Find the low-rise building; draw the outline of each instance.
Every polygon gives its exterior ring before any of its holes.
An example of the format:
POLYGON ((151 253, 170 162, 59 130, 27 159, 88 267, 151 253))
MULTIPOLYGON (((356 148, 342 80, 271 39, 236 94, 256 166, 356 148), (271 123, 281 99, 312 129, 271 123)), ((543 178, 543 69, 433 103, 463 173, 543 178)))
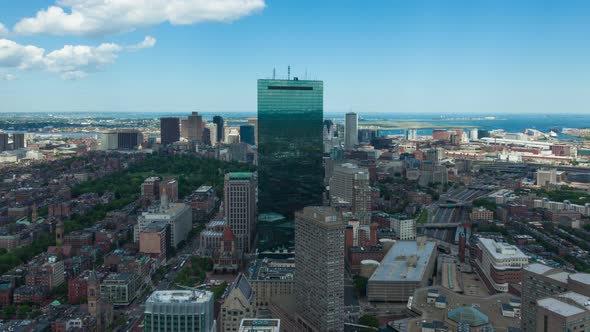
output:
POLYGON ((256 306, 257 310, 261 310, 268 309, 272 299, 277 296, 292 296, 294 291, 294 282, 295 264, 293 259, 266 259, 259 259, 253 262, 250 268, 250 275, 248 279, 256 295, 256 306))
POLYGON ((124 306, 128 305, 136 298, 139 285, 139 279, 137 275, 133 273, 111 273, 100 283, 100 296, 115 306, 124 306))
POLYGON ((436 243, 433 241, 428 241, 424 238, 419 238, 415 241, 397 241, 387 253, 376 270, 368 281, 367 288, 367 296, 369 301, 384 302, 407 302, 408 298, 413 295, 415 289, 426 286, 433 273, 436 260, 436 243))

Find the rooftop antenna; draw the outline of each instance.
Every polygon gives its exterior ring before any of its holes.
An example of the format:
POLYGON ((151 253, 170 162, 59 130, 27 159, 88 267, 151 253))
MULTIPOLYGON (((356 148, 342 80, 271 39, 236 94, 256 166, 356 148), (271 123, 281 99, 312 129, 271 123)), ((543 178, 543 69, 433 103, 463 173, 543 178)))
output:
POLYGON ((308 78, 307 67, 305 70, 305 80, 309 79, 308 78))
POLYGON ((290 65, 288 65, 288 80, 290 80, 290 65))
POLYGON ((276 79, 276 68, 273 68, 273 73, 272 78, 273 80, 276 79))

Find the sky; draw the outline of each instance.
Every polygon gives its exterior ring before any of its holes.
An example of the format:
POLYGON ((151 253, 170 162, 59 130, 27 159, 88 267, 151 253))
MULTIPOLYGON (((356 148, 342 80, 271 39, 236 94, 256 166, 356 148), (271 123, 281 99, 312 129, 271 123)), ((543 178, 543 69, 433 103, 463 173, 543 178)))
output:
POLYGON ((328 112, 449 113, 483 113, 489 115, 500 113, 590 113, 590 1, 498 0, 462 1, 380 0, 368 1, 338 0, 28 0, 16 1, 2 0, 0 7, 0 112, 111 111, 115 112, 256 111, 256 79, 271 78, 274 67, 279 78, 286 77, 288 64, 294 77, 324 80, 324 109, 328 112))

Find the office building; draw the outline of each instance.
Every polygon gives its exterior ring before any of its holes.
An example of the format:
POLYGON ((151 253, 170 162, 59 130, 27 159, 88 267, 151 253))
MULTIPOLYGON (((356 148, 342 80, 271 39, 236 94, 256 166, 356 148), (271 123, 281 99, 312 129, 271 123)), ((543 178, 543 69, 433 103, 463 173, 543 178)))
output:
POLYGON ((142 145, 143 141, 143 134, 139 130, 133 129, 120 129, 107 132, 102 134, 102 138, 101 142, 103 150, 129 150, 138 149, 142 145))
POLYGON ((180 137, 188 140, 188 135, 189 123, 187 118, 183 118, 181 119, 180 120, 180 137))
POLYGON ((481 207, 477 207, 473 208, 470 214, 470 219, 473 221, 485 221, 490 222, 494 220, 494 211, 492 211, 480 206, 481 207))
POLYGON ((558 183, 557 175, 557 171, 556 169, 552 169, 546 170, 539 169, 536 173, 536 185, 544 187, 550 185, 554 185, 558 183))
POLYGON ((546 298, 537 301, 536 320, 537 331, 587 331, 590 323, 590 297, 574 292, 567 292, 561 294, 546 298))
POLYGON ((369 174, 368 169, 350 163, 346 163, 334 166, 330 183, 330 195, 333 204, 341 205, 342 204, 350 204, 354 215, 364 226, 370 224, 371 218, 371 192, 369 174))
POLYGON ((509 284, 516 284, 521 281, 523 267, 528 264, 529 257, 522 252, 518 247, 505 243, 498 242, 493 239, 479 238, 475 248, 474 247, 476 269, 490 290, 496 292, 508 292, 509 284))
POLYGON ((344 315, 344 224, 341 217, 337 211, 330 207, 307 207, 295 214, 295 301, 296 311, 303 321, 303 325, 309 326, 318 331, 343 331, 344 315))
POLYGON ((352 150, 358 143, 358 117, 356 113, 350 113, 345 114, 345 150, 352 150))
POLYGON ((166 145, 176 142, 180 141, 180 122, 179 118, 175 117, 161 117, 160 120, 160 124, 161 144, 166 145))
POLYGON ((153 202, 160 199, 160 177, 150 177, 145 179, 141 186, 141 192, 142 198, 148 201, 153 202))
POLYGON ((238 332, 280 332, 280 319, 242 319, 238 332))
POLYGON ((415 141, 417 138, 417 130, 415 129, 407 129, 405 139, 409 141, 415 141))
POLYGON ((13 149, 15 150, 25 148, 26 144, 25 135, 24 133, 15 133, 11 136, 13 136, 13 149))
POLYGON ((255 145, 255 128, 253 125, 247 124, 249 125, 241 125, 240 128, 240 142, 246 143, 250 145, 255 145))
POLYGON ((415 219, 408 219, 402 220, 393 218, 391 221, 391 225, 395 232, 398 239, 403 240, 416 240, 416 223, 415 219))
POLYGON ((256 118, 248 118, 248 123, 253 126, 254 126, 255 138, 255 145, 258 145, 258 119, 256 118))
POLYGON ((275 212, 291 219, 295 212, 306 206, 322 205, 323 183, 323 142, 322 138, 323 124, 323 82, 303 80, 270 80, 262 79, 257 81, 258 89, 258 132, 259 212, 264 213, 275 212))
POLYGON ((268 309, 272 299, 281 296, 292 296, 294 292, 295 259, 274 259, 266 258, 256 260, 251 264, 250 269, 249 281, 256 294, 256 306, 258 310, 263 310, 268 309))
POLYGON ((169 224, 171 246, 176 248, 180 242, 186 240, 192 228, 192 211, 190 207, 183 203, 169 203, 165 191, 161 198, 160 206, 151 207, 148 211, 143 212, 139 217, 134 229, 134 242, 139 242, 141 232, 149 225, 153 223, 162 222, 169 224))
POLYGON ((533 263, 523 268, 522 285, 521 331, 525 332, 544 331, 554 331, 553 324, 558 323, 564 328, 570 328, 569 331, 578 331, 572 328, 573 325, 587 325, 589 317, 587 310, 581 307, 577 299, 586 298, 590 302, 590 274, 584 273, 569 273, 563 270, 551 267, 538 263, 533 263))
POLYGON ((227 289, 221 301, 220 312, 218 317, 220 329, 222 331, 237 331, 243 318, 256 318, 255 294, 247 279, 243 274, 239 274, 235 281, 227 289))
POLYGON ((216 142, 220 143, 224 141, 224 121, 223 117, 217 115, 213 117, 213 122, 216 126, 216 142))
POLYGON ((160 197, 162 197, 165 190, 167 196, 168 202, 173 203, 177 202, 179 198, 178 193, 178 182, 176 179, 172 178, 166 178, 160 182, 159 187, 160 193, 160 197))
POLYGON ((0 132, 0 152, 8 151, 9 149, 9 135, 8 133, 0 132))
POLYGON ((427 286, 433 274, 436 260, 436 243, 433 241, 427 241, 423 237, 413 241, 397 241, 389 250, 375 271, 368 280, 367 287, 367 297, 369 301, 384 302, 407 302, 409 297, 413 295, 415 289, 427 286))
POLYGON ((137 293, 139 286, 139 276, 135 273, 130 273, 127 272, 123 273, 111 273, 100 283, 100 297, 115 306, 124 306, 128 305, 137 297, 137 293))
POLYGON ((187 119, 187 140, 190 141, 201 142, 203 134, 203 128, 204 128, 202 116, 199 115, 198 112, 192 112, 187 119))
POLYGON ((160 264, 166 264, 167 248, 170 243, 168 233, 169 225, 163 221, 158 223, 152 223, 145 226, 140 233, 139 238, 139 252, 155 258, 160 264))
POLYGON ((257 211, 256 210, 256 194, 257 180, 255 174, 250 172, 233 172, 225 175, 224 188, 224 208, 225 220, 236 238, 236 244, 238 252, 243 253, 251 252, 251 247, 255 236, 257 211))
POLYGON ((168 290, 166 291, 155 291, 150 295, 145 304, 143 327, 144 332, 192 331, 197 332, 216 332, 216 323, 214 319, 214 298, 213 293, 207 291, 193 290, 168 290))
POLYGON ((218 140, 218 135, 217 124, 213 123, 208 123, 205 128, 209 130, 209 145, 214 146, 215 146, 219 143, 221 143, 222 142, 218 140))

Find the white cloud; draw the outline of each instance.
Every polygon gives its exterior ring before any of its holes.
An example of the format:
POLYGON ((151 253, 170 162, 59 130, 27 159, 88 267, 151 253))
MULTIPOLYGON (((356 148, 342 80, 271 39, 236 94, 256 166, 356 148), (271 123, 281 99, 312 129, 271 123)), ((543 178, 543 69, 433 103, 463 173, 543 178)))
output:
POLYGON ((67 80, 75 80, 79 79, 84 78, 88 75, 86 72, 80 71, 67 71, 69 72, 64 72, 61 76, 62 79, 67 80))
POLYGON ((127 50, 131 51, 135 51, 143 49, 148 48, 154 47, 156 43, 156 39, 151 36, 146 36, 143 41, 133 45, 127 46, 127 50))
POLYGON ((8 34, 8 31, 4 25, 0 22, 0 36, 4 36, 8 34))
POLYGON ((136 28, 168 22, 174 25, 183 25, 209 21, 230 22, 259 11, 265 7, 265 0, 57 0, 56 4, 38 12, 34 17, 25 18, 19 21, 14 27, 14 32, 25 34, 77 35, 90 36, 100 36, 130 31, 136 28))
POLYGON ((153 37, 148 36, 140 43, 130 46, 123 46, 113 43, 104 43, 97 46, 77 45, 67 45, 60 49, 46 53, 45 49, 30 45, 22 45, 10 40, 4 39, 0 39, 0 67, 16 68, 21 70, 34 69, 38 69, 56 73, 60 73, 63 79, 77 79, 87 77, 87 71, 103 70, 107 65, 114 63, 121 52, 132 49, 136 50, 154 46, 156 41, 153 37))
POLYGON ((17 78, 14 74, 4 73, 0 73, 0 80, 11 81, 16 79, 17 78))

